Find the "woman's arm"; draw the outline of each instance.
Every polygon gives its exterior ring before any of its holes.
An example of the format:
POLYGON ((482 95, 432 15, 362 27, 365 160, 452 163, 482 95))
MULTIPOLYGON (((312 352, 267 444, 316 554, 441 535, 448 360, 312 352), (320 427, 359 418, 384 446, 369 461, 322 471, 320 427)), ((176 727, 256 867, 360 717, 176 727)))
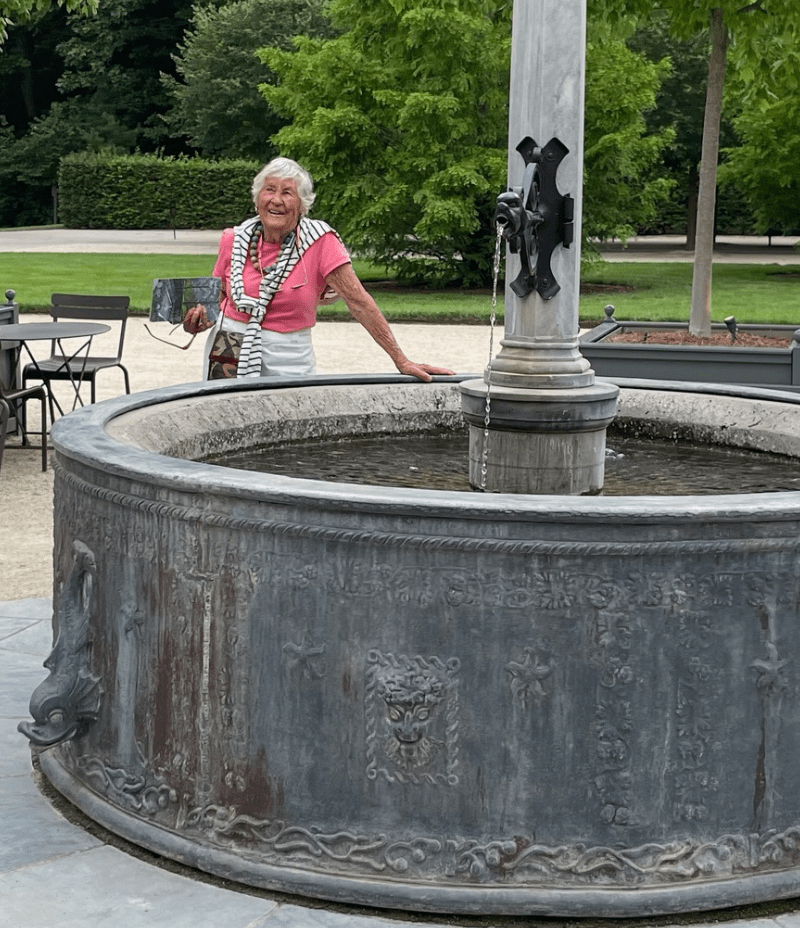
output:
POLYGON ((353 318, 364 326, 374 340, 389 356, 396 367, 401 373, 413 376, 426 382, 431 380, 431 374, 450 375, 454 372, 448 369, 410 361, 401 350, 386 319, 371 296, 367 292, 356 275, 351 264, 346 262, 326 276, 326 285, 336 291, 345 302, 353 318))

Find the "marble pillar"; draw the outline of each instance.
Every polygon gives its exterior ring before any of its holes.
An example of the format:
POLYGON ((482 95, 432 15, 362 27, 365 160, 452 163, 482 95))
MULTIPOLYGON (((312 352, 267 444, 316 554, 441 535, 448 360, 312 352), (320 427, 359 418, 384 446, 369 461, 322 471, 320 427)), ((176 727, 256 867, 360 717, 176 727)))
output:
POLYGON ((586 0, 515 0, 514 9, 510 91, 508 189, 521 187, 526 164, 516 146, 529 137, 542 149, 555 137, 569 150, 555 175, 558 191, 574 199, 573 242, 554 246, 550 265, 559 290, 547 300, 537 290, 520 297, 510 286, 520 270, 520 256, 509 251, 506 259, 505 334, 497 357, 491 360, 482 381, 470 381, 462 386, 464 413, 470 425, 470 479, 473 486, 491 492, 504 492, 577 495, 601 492, 603 482, 606 428, 616 414, 617 387, 595 381, 594 373, 578 348, 582 183, 586 0))

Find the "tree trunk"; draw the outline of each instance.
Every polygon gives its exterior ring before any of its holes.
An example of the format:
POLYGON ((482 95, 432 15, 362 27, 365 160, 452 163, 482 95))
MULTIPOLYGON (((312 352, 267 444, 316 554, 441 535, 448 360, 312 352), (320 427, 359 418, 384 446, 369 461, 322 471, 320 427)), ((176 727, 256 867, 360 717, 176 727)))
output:
POLYGON ((706 104, 705 108, 696 229, 696 242, 693 272, 692 298, 689 333, 696 336, 707 337, 711 335, 711 285, 713 256, 717 166, 727 46, 727 29, 721 9, 713 8, 710 15, 711 50, 709 64, 706 104))
POLYGON ((698 196, 699 174, 697 166, 693 164, 690 169, 688 180, 688 197, 686 213, 686 243, 685 248, 689 251, 694 251, 696 243, 696 231, 698 196))

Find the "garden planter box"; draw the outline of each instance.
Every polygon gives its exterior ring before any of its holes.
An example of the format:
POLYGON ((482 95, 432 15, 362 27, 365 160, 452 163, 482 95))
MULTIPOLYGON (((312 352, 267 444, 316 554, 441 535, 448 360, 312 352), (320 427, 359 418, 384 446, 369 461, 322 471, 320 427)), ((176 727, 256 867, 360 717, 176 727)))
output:
POLYGON ((725 324, 712 324, 712 332, 726 335, 727 344, 711 345, 628 343, 611 340, 615 337, 626 333, 653 334, 663 332, 688 332, 688 323, 670 323, 618 322, 611 317, 582 335, 579 340, 581 352, 599 377, 607 377, 754 385, 783 389, 800 389, 800 329, 790 325, 739 325, 736 332, 739 338, 751 334, 784 341, 785 346, 746 347, 731 339, 725 324))

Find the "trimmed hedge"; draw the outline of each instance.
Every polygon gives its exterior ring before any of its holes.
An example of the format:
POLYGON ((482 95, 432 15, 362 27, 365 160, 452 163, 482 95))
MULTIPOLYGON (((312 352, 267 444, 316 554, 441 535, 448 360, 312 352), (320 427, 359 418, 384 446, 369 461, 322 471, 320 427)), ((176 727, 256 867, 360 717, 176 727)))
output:
POLYGON ((67 228, 122 229, 218 229, 237 224, 254 213, 250 190, 253 178, 264 165, 244 160, 210 161, 198 159, 160 157, 153 155, 123 155, 79 153, 64 156, 59 165, 59 219, 67 228))

